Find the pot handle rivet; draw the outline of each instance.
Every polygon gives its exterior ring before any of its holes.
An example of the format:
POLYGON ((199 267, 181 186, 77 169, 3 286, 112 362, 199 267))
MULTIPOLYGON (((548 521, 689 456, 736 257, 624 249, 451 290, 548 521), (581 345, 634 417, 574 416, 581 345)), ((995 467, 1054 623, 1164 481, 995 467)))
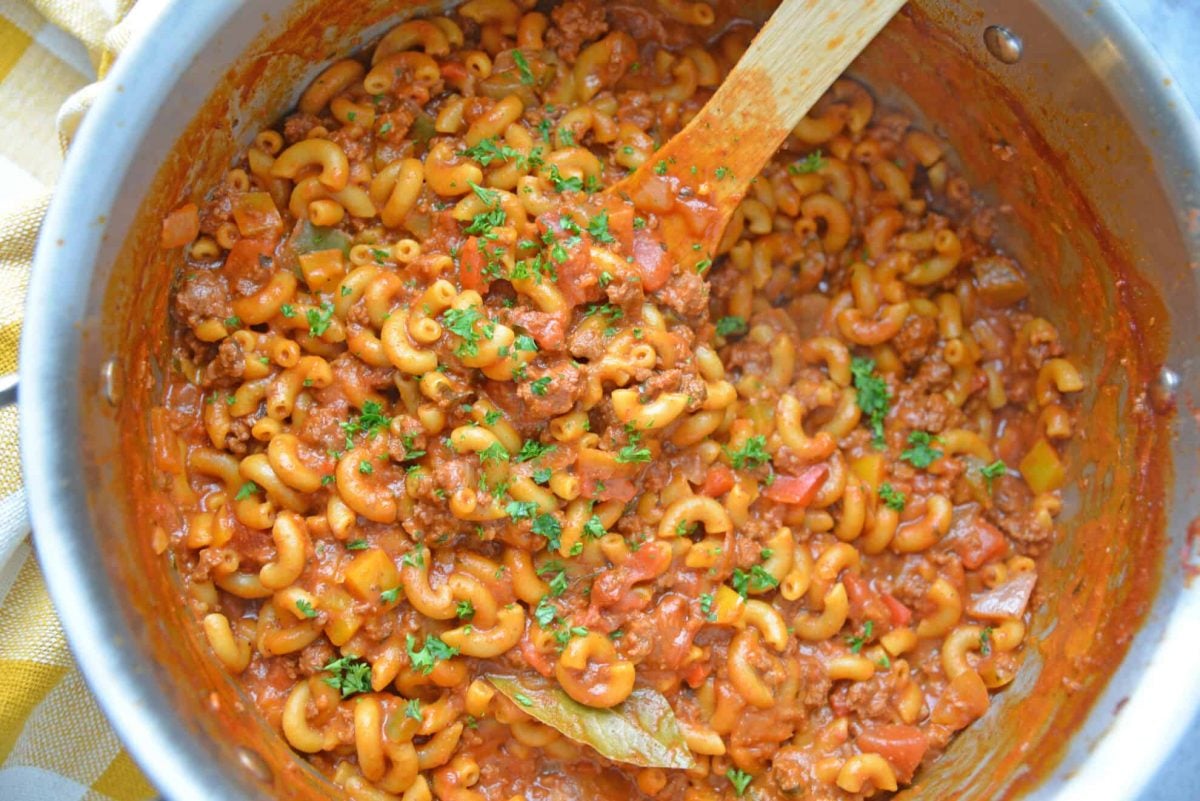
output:
POLYGON ((1171 412, 1175 407, 1177 395, 1181 383, 1181 379, 1178 373, 1168 367, 1163 366, 1150 386, 1149 397, 1152 407, 1157 412, 1161 414, 1171 412))
POLYGON ((261 755, 245 746, 237 748, 237 758, 240 764, 258 780, 264 783, 270 783, 273 778, 272 772, 261 755))
POLYGON ((986 28, 983 35, 984 42, 989 52, 997 59, 1005 64, 1016 64, 1022 56, 1023 46, 1021 38, 1008 28, 998 25, 991 25, 986 28))
POLYGON ((114 407, 118 405, 120 398, 120 368, 115 358, 110 358, 104 362, 101 368, 100 381, 101 393, 108 403, 114 407))

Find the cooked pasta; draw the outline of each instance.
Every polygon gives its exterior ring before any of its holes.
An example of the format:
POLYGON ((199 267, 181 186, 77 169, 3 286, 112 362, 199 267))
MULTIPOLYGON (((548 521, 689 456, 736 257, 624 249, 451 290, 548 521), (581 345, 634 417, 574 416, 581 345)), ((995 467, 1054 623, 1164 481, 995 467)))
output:
POLYGON ((644 163, 697 112, 746 46, 752 30, 701 2, 614 3, 568 0, 544 12, 511 0, 470 0, 447 16, 405 21, 363 52, 330 64, 301 95, 297 110, 257 136, 224 180, 166 216, 163 244, 181 264, 172 304, 174 361, 153 418, 156 464, 171 502, 160 519, 204 642, 288 743, 355 798, 486 799, 585 797, 860 799, 904 787, 1017 674, 1042 552, 1054 537, 1076 394, 1086 385, 1051 324, 1031 309, 1022 268, 993 241, 994 211, 976 200, 942 143, 848 77, 837 82, 756 179, 715 253, 674 265, 661 244, 663 215, 685 213, 687 202, 649 212, 607 188, 644 163), (644 729, 645 708, 655 708, 659 752, 622 756, 623 737, 580 726, 584 714, 644 729))

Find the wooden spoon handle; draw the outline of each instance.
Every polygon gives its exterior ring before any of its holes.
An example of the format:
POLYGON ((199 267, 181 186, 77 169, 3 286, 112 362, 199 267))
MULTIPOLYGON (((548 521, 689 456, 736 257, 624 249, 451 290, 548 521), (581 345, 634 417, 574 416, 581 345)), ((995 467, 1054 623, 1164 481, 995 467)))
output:
POLYGON ((762 164, 779 147, 768 143, 778 135, 780 143, 905 2, 900 0, 786 0, 766 23, 729 76, 695 119, 702 126, 716 124, 724 131, 745 133, 743 140, 754 145, 755 152, 763 151, 762 164), (767 129, 774 133, 769 137, 764 133, 767 129))
MULTIPOLYGON (((900 8, 906 0, 785 0, 762 28, 732 72, 693 120, 614 190, 632 199, 640 207, 654 209, 663 202, 663 195, 703 198, 707 208, 691 214, 689 242, 698 242, 706 252, 714 248, 729 217, 755 177, 804 115, 900 8)), ((668 247, 674 250, 676 244, 668 239, 668 247)))

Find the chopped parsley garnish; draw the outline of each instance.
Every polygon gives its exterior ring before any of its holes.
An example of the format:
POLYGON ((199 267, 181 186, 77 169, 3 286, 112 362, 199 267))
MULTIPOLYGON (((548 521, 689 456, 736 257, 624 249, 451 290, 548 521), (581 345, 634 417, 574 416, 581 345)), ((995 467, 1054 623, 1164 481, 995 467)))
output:
POLYGON ((556 621, 558 612, 556 607, 551 603, 548 595, 542 597, 533 612, 534 617, 539 626, 544 629, 551 627, 556 621))
POLYGON ((511 501, 506 505, 505 510, 511 520, 533 519, 534 515, 538 512, 539 508, 537 503, 530 501, 511 501))
POLYGON ((503 415, 499 410, 490 410, 484 413, 484 421, 485 425, 490 426, 494 425, 499 422, 503 415))
POLYGON ((537 396, 546 396, 548 389, 548 387, 552 380, 551 376, 543 376, 531 382, 530 389, 533 394, 537 396))
POLYGON ((370 547, 366 539, 355 539, 347 542, 346 547, 350 550, 364 550, 370 547))
POLYGON ((555 192, 561 193, 567 191, 582 191, 584 187, 583 182, 579 177, 564 177, 561 173, 556 165, 551 165, 548 178, 555 192))
POLYGON ((619 450, 615 458, 618 463, 645 463, 651 461, 651 454, 650 450, 644 447, 638 447, 636 443, 630 443, 619 450))
POLYGON ((508 462, 510 457, 507 450, 498 442, 494 442, 479 452, 479 457, 482 465, 490 461, 499 462, 508 462))
POLYGON ((752 775, 739 769, 731 767, 726 770, 725 776, 733 786, 736 794, 739 798, 743 796, 747 788, 753 779, 752 775))
POLYGON ((496 206, 499 201, 499 196, 496 190, 485 188, 473 182, 469 181, 470 187, 475 195, 484 203, 489 206, 496 206))
POLYGON ((532 476, 535 483, 543 485, 547 484, 553 474, 551 468, 538 468, 533 471, 532 476))
POLYGON ((585 523, 582 529, 584 536, 594 539, 597 539, 604 536, 607 532, 601 520, 598 515, 593 514, 585 523))
POLYGON ((241 501, 250 497, 260 489, 254 481, 249 481, 242 484, 234 497, 234 501, 241 501))
POLYGON ((788 166, 788 172, 794 175, 807 174, 818 172, 826 166, 826 162, 820 150, 816 150, 802 159, 788 166))
POLYGON ((394 603, 398 598, 400 586, 398 586, 388 590, 382 591, 380 595, 382 601, 386 603, 394 603))
POLYGON ((560 128, 558 132, 560 138, 565 146, 570 147, 576 145, 574 132, 567 128, 560 128))
POLYGON ((515 337, 513 345, 513 349, 517 351, 531 352, 535 353, 539 351, 535 340, 531 336, 524 334, 520 334, 515 337))
POLYGON ((887 507, 895 511, 902 511, 906 503, 906 497, 904 493, 893 488, 890 483, 886 482, 880 485, 878 492, 880 498, 887 507))
POLYGON ((522 693, 513 693, 513 699, 525 707, 530 707, 533 705, 533 701, 529 697, 522 693))
POLYGON ((516 64, 519 74, 521 83, 527 85, 533 85, 536 80, 524 55, 520 50, 515 49, 511 51, 514 62, 516 64))
POLYGON ((979 637, 980 643, 980 655, 986 658, 991 655, 992 648, 991 641, 992 627, 985 627, 981 632, 979 637))
POLYGON ((310 602, 302 598, 296 600, 295 605, 296 609, 307 618, 311 619, 317 617, 317 612, 310 602))
POLYGON ((900 458, 918 468, 925 469, 944 454, 941 451, 930 446, 934 439, 929 433, 922 431, 914 431, 909 434, 908 443, 911 447, 907 448, 901 453, 900 458))
POLYGON ((716 613, 713 609, 714 597, 713 593, 702 593, 699 597, 699 607, 706 620, 710 622, 715 621, 716 617, 716 613))
POLYGON ((507 145, 498 145, 494 138, 485 138, 475 145, 462 151, 458 151, 458 154, 470 158, 486 168, 494 161, 514 161, 520 163, 524 157, 522 153, 507 145))
POLYGON ((547 454, 555 450, 557 446, 552 444, 544 444, 535 440, 525 440, 520 451, 513 461, 520 463, 531 461, 547 454))
POLYGON ((609 232, 609 218, 607 210, 590 219, 587 226, 587 231, 595 241, 605 243, 615 242, 615 237, 609 232))
POLYGON ((999 459, 980 468, 980 472, 985 480, 988 491, 991 492, 994 479, 1006 474, 1007 466, 1004 461, 999 459))
POLYGON ((361 412, 358 416, 340 424, 346 436, 346 449, 352 448, 352 437, 360 433, 368 433, 373 438, 388 428, 392 419, 384 414, 382 405, 375 401, 368 400, 363 403, 361 412))
POLYGON ((358 467, 359 474, 369 475, 373 474, 374 468, 368 460, 360 460, 358 467))
POLYGON ((770 461, 770 456, 766 451, 766 436, 757 435, 748 438, 737 451, 727 451, 734 469, 755 468, 770 461))
POLYGON ((558 550, 561 546, 561 524, 552 514, 543 513, 534 518, 531 529, 534 534, 544 537, 550 550, 558 550))
POLYGON ((732 575, 731 583, 735 591, 744 598, 748 596, 749 592, 764 592, 778 586, 779 581, 760 565, 753 565, 749 571, 744 571, 739 568, 735 568, 732 575))
POLYGON ((666 174, 668 167, 666 160, 660 160, 654 165, 653 169, 654 173, 661 176, 666 174))
POLYGON ((325 683, 334 688, 340 690, 342 698, 358 693, 371 691, 370 675, 372 665, 352 654, 343 657, 330 662, 323 667, 324 671, 332 674, 324 679, 325 683))
POLYGON ((851 370, 856 391, 856 402, 860 409, 869 417, 872 431, 872 443, 878 448, 884 447, 884 421, 888 412, 889 396, 887 383, 875 373, 875 361, 855 356, 851 361, 851 370))
POLYGON ((461 619, 469 619, 473 617, 475 613, 475 610, 471 601, 468 599, 459 601, 456 605, 456 616, 461 619))
POLYGON ((320 337, 327 331, 333 318, 334 308, 332 304, 327 301, 322 303, 319 309, 308 309, 306 312, 306 317, 309 327, 309 332, 312 337, 320 337))
POLYGON ((715 176, 718 180, 724 179, 732 174, 730 169, 726 167, 722 166, 716 167, 714 172, 715 176))
POLYGON ((564 594, 568 587, 568 580, 565 570, 559 570, 548 583, 551 597, 558 597, 564 594))
POLYGON ((475 324, 486 318, 474 306, 461 309, 452 308, 445 311, 441 317, 447 330, 459 337, 462 341, 454 351, 459 357, 468 356, 478 356, 480 336, 475 329, 475 324))
POLYGON ((416 639, 412 634, 407 634, 406 639, 406 649, 409 656, 412 668, 426 675, 430 674, 439 662, 449 659, 458 654, 459 650, 446 644, 435 635, 427 635, 421 649, 415 649, 416 639))
POLYGON ((490 236, 493 228, 503 226, 507 220, 506 214, 502 208, 495 206, 484 212, 476 214, 464 232, 470 235, 490 236))
POLYGON ((290 304, 283 304, 280 308, 280 312, 283 317, 289 319, 295 317, 295 311, 294 307, 290 304))
POLYGON ((242 323, 241 319, 236 316, 230 316, 223 321, 226 328, 236 329, 241 327, 242 323))
POLYGON ((738 316, 724 316, 716 324, 716 334, 727 337, 732 335, 744 333, 747 329, 747 324, 745 320, 738 316))
POLYGON ((409 699, 405 704, 405 717, 421 722, 422 718, 419 699, 409 699))
POLYGON ((868 620, 863 624, 862 634, 857 636, 848 636, 846 640, 849 646, 851 653, 858 654, 866 643, 870 640, 873 634, 874 621, 868 620))

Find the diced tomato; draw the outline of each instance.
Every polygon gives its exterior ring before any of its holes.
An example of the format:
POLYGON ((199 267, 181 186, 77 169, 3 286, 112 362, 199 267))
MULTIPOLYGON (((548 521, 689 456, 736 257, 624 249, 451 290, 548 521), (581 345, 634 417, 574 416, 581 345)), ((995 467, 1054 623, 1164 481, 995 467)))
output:
POLYGON ((463 64, 459 62, 449 61, 444 61, 441 65, 440 70, 444 79, 453 82, 457 82, 465 80, 468 76, 468 72, 463 64))
POLYGON ((931 719, 936 724, 949 726, 953 731, 961 730, 985 713, 990 705, 989 695, 980 675, 974 670, 966 670, 953 679, 943 692, 932 712, 931 719))
POLYGON ((183 246, 190 243, 199 235, 200 225, 198 217, 198 207, 193 203, 188 203, 171 212, 163 218, 160 245, 161 249, 169 249, 183 246))
POLYGON ((644 229, 634 231, 632 249, 635 262, 641 276, 644 291, 653 292, 663 287, 670 278, 672 271, 672 261, 664 250, 660 241, 651 233, 644 229))
POLYGON ((624 203, 608 209, 609 215, 609 231, 626 254, 633 254, 634 238, 633 220, 635 215, 634 208, 630 205, 624 203))
POLYGON ((808 467, 798 475, 778 475, 770 486, 765 489, 764 496, 776 502, 792 505, 807 506, 815 496, 828 474, 828 467, 823 464, 808 467))
POLYGON ((601 501, 615 500, 623 503, 633 499, 636 494, 636 488, 632 481, 618 477, 599 478, 594 476, 583 476, 581 483, 581 495, 592 500, 601 501))
POLYGON ((1007 543, 1002 532, 982 518, 976 517, 972 526, 962 535, 955 539, 953 547, 960 557, 964 567, 970 570, 977 569, 988 562, 1005 554, 1007 550, 1007 543))
POLYGON ((724 494, 733 488, 735 483, 733 471, 727 466, 717 462, 709 469, 701 488, 701 494, 714 498, 724 494))
POLYGON ((526 662, 539 673, 546 677, 553 675, 554 665, 550 658, 539 650, 529 637, 528 630, 519 645, 520 651, 526 662))
POLYGON ((486 264, 486 258, 479 245, 478 237, 470 237, 463 246, 459 255, 459 280, 463 289, 486 292, 489 281, 484 275, 483 271, 486 264))
POLYGON ((897 725, 878 725, 867 728, 857 737, 857 744, 861 751, 880 754, 893 767, 900 781, 909 782, 924 756, 929 744, 921 730, 914 726, 895 724, 897 725))
POLYGON ((852 620, 858 621, 871 620, 881 623, 890 620, 891 616, 889 610, 882 600, 879 593, 872 588, 868 580, 850 571, 846 571, 841 578, 846 590, 850 608, 849 614, 852 620))
POLYGON ((884 603, 888 608, 893 626, 898 627, 907 626, 911 621, 913 616, 912 611, 907 608, 904 604, 888 593, 882 593, 882 599, 884 603))
POLYGON ((225 272, 232 280, 240 280, 244 279, 252 281, 265 280, 261 277, 265 274, 261 259, 272 255, 274 248, 274 243, 265 240, 251 239, 239 239, 230 250, 224 265, 225 272))
POLYGON ((269 240, 277 240, 283 231, 283 221, 271 195, 266 192, 249 192, 238 197, 233 206, 232 213, 240 233, 242 237, 269 240))
POLYGON ((710 672, 710 665, 709 661, 699 660, 691 663, 682 671, 682 677, 689 687, 696 688, 700 686, 705 680, 710 672))
POLYGON ((595 266, 592 262, 588 246, 581 239, 566 247, 566 259, 559 264, 551 254, 550 261, 555 267, 558 277, 556 285, 566 302, 573 307, 599 297, 598 288, 598 273, 595 266))

